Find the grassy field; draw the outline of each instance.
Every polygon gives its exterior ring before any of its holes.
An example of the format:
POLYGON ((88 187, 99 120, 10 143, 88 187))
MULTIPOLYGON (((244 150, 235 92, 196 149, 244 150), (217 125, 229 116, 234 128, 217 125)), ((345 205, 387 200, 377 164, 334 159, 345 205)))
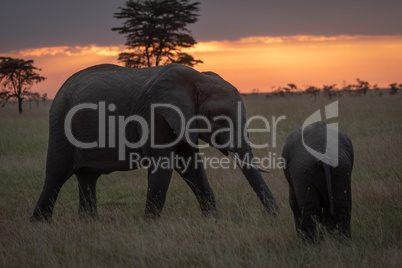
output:
MULTIPOLYGON (((146 170, 127 172, 117 172, 100 178, 98 184, 98 200, 99 220, 95 222, 78 220, 78 188, 76 178, 72 177, 63 187, 56 205, 52 224, 39 223, 33 224, 28 221, 43 185, 48 134, 48 103, 46 107, 24 104, 24 114, 19 117, 16 105, 8 104, 0 110, 0 267, 15 267, 96 266, 100 267, 121 266, 179 267, 183 266, 230 267, 303 266, 365 266, 400 267, 402 260, 402 160, 402 95, 380 97, 369 91, 368 96, 360 97, 343 96, 339 98, 339 126, 351 137, 355 152, 355 162, 352 178, 352 242, 347 242, 332 238, 328 238, 318 245, 306 245, 297 240, 292 213, 288 203, 288 186, 281 169, 272 169, 271 173, 263 175, 279 204, 281 212, 276 218, 264 214, 262 205, 239 170, 207 169, 208 178, 215 193, 220 219, 202 217, 194 196, 183 180, 175 173, 171 184, 162 218, 156 222, 143 219, 146 194, 146 170)), ((285 115, 286 119, 278 123, 276 148, 255 150, 255 155, 262 157, 269 151, 280 155, 285 139, 292 129, 302 124, 309 115, 333 101, 319 96, 315 102, 310 96, 278 97, 267 98, 262 94, 243 97, 249 115, 258 114, 268 118, 285 115)), ((253 134, 251 138, 255 141, 267 140, 266 136, 253 134)), ((220 156, 219 151, 209 149, 206 154, 220 156)))

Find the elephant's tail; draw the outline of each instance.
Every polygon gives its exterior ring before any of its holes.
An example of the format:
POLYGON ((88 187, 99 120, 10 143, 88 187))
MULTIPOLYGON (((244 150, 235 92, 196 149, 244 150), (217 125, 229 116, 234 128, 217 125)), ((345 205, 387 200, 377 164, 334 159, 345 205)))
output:
POLYGON ((328 164, 324 162, 321 164, 323 165, 326 181, 328 193, 329 200, 330 206, 330 214, 333 218, 335 216, 334 207, 334 203, 332 193, 332 186, 331 181, 330 168, 328 164))

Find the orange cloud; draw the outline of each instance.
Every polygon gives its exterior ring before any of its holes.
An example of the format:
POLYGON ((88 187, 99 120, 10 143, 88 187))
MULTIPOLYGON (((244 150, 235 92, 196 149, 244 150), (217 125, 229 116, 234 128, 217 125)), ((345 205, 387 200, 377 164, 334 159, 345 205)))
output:
POLYGON ((195 57, 203 59, 204 63, 196 68, 200 70, 219 70, 220 75, 233 84, 241 91, 245 92, 250 91, 254 88, 258 88, 262 91, 270 91, 274 87, 283 86, 289 83, 295 83, 299 86, 310 85, 337 84, 342 87, 343 82, 352 83, 357 77, 366 80, 372 83, 376 83, 380 86, 386 86, 393 81, 402 81, 402 74, 399 69, 402 64, 402 36, 293 36, 271 37, 249 37, 235 41, 213 42, 201 43, 192 50, 195 57))
POLYGON ((21 50, 17 53, 24 57, 40 57, 49 55, 51 56, 60 55, 77 56, 88 55, 111 56, 118 56, 119 53, 124 50, 124 46, 101 46, 91 45, 89 46, 76 46, 72 47, 66 46, 51 47, 47 47, 32 49, 27 49, 21 50))
MULTIPOLYGON (((185 50, 205 62, 195 67, 199 71, 213 71, 219 74, 238 88, 241 92, 247 92, 257 87, 262 91, 270 91, 274 87, 283 86, 289 83, 296 83, 299 87, 305 85, 342 84, 344 79, 348 83, 354 82, 357 77, 383 87, 392 82, 402 82, 401 68, 402 64, 402 36, 349 36, 345 35, 335 36, 321 36, 299 35, 295 36, 263 37, 249 37, 233 41, 222 41, 200 42, 193 48, 185 50)), ((35 65, 43 70, 41 74, 49 78, 46 81, 34 86, 33 90, 47 92, 50 96, 54 96, 58 89, 67 78, 75 72, 92 65, 104 63, 111 63, 118 64, 117 59, 118 54, 126 50, 124 46, 103 46, 92 45, 88 46, 69 46, 47 47, 32 49, 26 49, 9 53, 9 56, 35 60, 35 65)))
POLYGON ((328 45, 339 43, 347 43, 360 41, 364 42, 365 41, 400 41, 402 36, 372 36, 360 35, 350 36, 346 35, 332 36, 295 35, 297 36, 287 36, 271 37, 261 36, 244 38, 234 41, 219 41, 201 42, 197 44, 195 48, 186 49, 187 51, 194 52, 207 52, 230 51, 242 51, 258 49, 264 49, 278 47, 297 45, 328 45))

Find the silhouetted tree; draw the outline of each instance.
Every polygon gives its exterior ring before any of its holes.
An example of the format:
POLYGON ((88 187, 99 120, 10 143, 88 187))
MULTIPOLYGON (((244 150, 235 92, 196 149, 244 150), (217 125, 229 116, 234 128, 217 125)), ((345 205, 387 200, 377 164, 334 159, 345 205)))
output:
POLYGON ((275 92, 274 90, 274 95, 276 96, 280 95, 278 96, 284 97, 285 95, 285 91, 281 89, 284 89, 280 87, 279 86, 275 92))
POLYGON ((388 85, 392 88, 390 88, 390 93, 388 94, 392 95, 396 94, 399 88, 397 87, 397 83, 393 83, 388 85))
POLYGON ((323 85, 323 90, 325 95, 329 97, 331 99, 334 95, 333 91, 336 85, 337 84, 334 84, 330 85, 323 85))
POLYGON ((2 89, 0 97, 2 98, 1 101, 4 102, 3 106, 8 100, 13 99, 17 100, 19 104, 18 107, 20 115, 22 112, 22 102, 25 98, 30 96, 32 94, 31 87, 34 83, 38 83, 45 80, 46 78, 40 75, 35 71, 42 71, 33 65, 33 60, 26 61, 21 59, 16 59, 8 57, 0 57, 0 81, 3 88, 2 89))
POLYGON ((293 96, 293 91, 297 88, 295 84, 290 83, 286 85, 289 87, 282 87, 282 89, 286 95, 290 95, 292 94, 293 96))
POLYGON ((320 90, 316 87, 312 86, 310 86, 305 90, 307 94, 314 96, 314 101, 316 101, 317 95, 318 95, 320 90))
POLYGON ((344 82, 344 84, 341 90, 343 92, 348 92, 351 96, 352 88, 354 86, 350 85, 346 85, 346 82, 344 82))
POLYGON ((369 82, 361 80, 358 78, 356 79, 358 83, 356 86, 357 93, 360 95, 362 94, 366 95, 367 91, 368 91, 370 86, 369 82))
POLYGON ((295 84, 291 83, 290 83, 288 84, 287 84, 291 91, 297 90, 297 86, 295 84))
POLYGON ((193 47, 196 43, 195 39, 191 36, 191 32, 187 29, 187 25, 197 22, 199 7, 200 2, 189 3, 189 0, 130 0, 126 2, 125 7, 119 7, 120 12, 115 13, 114 17, 125 20, 122 27, 114 27, 112 30, 124 35, 127 39, 126 44, 128 51, 119 54, 118 60, 124 63, 126 67, 130 67, 137 68, 163 65, 174 62, 190 66, 193 66, 203 61, 195 59, 190 55, 181 51, 184 48, 188 48, 193 47))
POLYGON ((348 93, 349 91, 349 95, 352 96, 353 95, 352 92, 353 94, 353 90, 355 86, 356 85, 349 84, 345 89, 348 93))

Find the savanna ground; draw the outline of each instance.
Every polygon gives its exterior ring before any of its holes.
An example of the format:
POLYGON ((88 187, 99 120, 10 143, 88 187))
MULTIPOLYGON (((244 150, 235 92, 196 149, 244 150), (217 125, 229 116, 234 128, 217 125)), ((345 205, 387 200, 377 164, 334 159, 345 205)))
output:
MULTIPOLYGON (((215 194, 220 215, 219 219, 202 217, 194 196, 183 180, 175 173, 169 191, 161 220, 151 221, 143 219, 146 194, 146 169, 129 172, 118 172, 102 176, 98 182, 98 199, 99 221, 79 220, 77 213, 78 203, 78 188, 76 178, 72 177, 63 187, 57 201, 52 224, 28 222, 43 185, 48 134, 48 102, 46 107, 24 104, 24 114, 19 117, 16 105, 8 104, 0 112, 0 267, 111 266, 139 266, 162 267, 199 266, 216 267, 315 266, 399 266, 402 262, 401 232, 402 226, 402 96, 385 94, 381 97, 370 91, 367 96, 359 97, 344 96, 339 98, 339 126, 351 137, 355 152, 355 162, 352 178, 353 209, 352 214, 352 241, 348 242, 335 238, 328 237, 318 245, 303 244, 297 239, 292 214, 288 202, 288 186, 282 171, 274 167, 270 174, 262 174, 279 203, 281 213, 276 217, 266 215, 260 202, 239 170, 207 169, 208 177, 215 194)), ((279 156, 287 135, 311 114, 335 100, 319 96, 315 102, 310 96, 275 97, 267 98, 262 94, 243 97, 249 115, 258 114, 269 119, 285 115, 286 119, 279 122, 277 128, 277 145, 272 149, 272 135, 268 133, 254 134, 250 138, 257 143, 268 140, 271 148, 255 150, 255 155, 262 157, 270 152, 279 156)), ((216 149, 208 149, 206 155, 222 156, 216 149)))

